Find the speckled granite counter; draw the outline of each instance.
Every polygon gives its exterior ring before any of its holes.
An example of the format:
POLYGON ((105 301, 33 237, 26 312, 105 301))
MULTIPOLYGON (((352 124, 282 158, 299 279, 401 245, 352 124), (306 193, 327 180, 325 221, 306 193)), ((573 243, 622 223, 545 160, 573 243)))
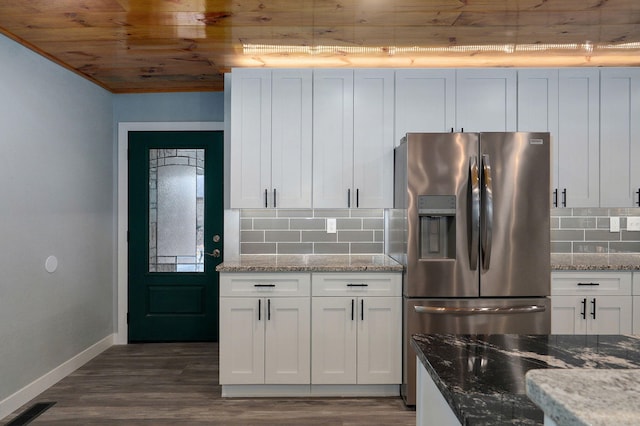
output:
POLYGON ((526 396, 525 377, 526 372, 533 369, 568 368, 628 369, 640 368, 640 339, 632 336, 580 336, 544 335, 538 336, 506 335, 414 335, 412 345, 424 366, 456 416, 463 425, 543 424, 544 418, 543 412, 526 396))
POLYGON ((640 264, 631 264, 609 265, 589 264, 591 265, 583 264, 570 265, 568 264, 551 264, 551 271, 640 271, 640 264))
POLYGON ((399 272, 403 271, 403 266, 386 255, 379 254, 375 255, 242 255, 236 259, 226 260, 217 266, 216 270, 220 272, 290 272, 294 271, 321 272, 399 272))
POLYGON ((600 369, 596 370, 578 369, 560 370, 530 370, 526 375, 526 386, 527 394, 544 412, 548 417, 559 425, 614 425, 618 426, 629 425, 637 425, 640 420, 640 370, 600 369))

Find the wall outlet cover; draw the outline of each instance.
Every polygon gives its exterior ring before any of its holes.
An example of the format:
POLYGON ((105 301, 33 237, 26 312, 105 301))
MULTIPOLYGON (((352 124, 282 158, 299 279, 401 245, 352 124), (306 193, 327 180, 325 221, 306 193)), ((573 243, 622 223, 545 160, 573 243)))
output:
POLYGON ((640 217, 628 217, 627 220, 627 230, 630 231, 640 231, 640 217))
POLYGON ((620 218, 618 217, 610 217, 610 232, 619 232, 620 230, 620 218))
POLYGON ((336 233, 336 219, 334 218, 328 218, 326 222, 326 229, 327 233, 336 233))

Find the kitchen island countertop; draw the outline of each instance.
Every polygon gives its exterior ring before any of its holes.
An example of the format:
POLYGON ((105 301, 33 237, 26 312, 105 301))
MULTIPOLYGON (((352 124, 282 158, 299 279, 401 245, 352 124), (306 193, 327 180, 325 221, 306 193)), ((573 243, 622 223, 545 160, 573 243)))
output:
POLYGON ((634 336, 568 335, 431 335, 417 334, 413 336, 412 345, 423 365, 461 424, 471 425, 530 424, 543 424, 545 414, 527 397, 525 374, 531 369, 565 369, 576 368, 632 370, 640 368, 640 339, 634 336))
POLYGON ((219 272, 403 272, 403 266, 388 256, 381 254, 362 254, 360 255, 242 255, 235 259, 225 260, 215 269, 219 272))

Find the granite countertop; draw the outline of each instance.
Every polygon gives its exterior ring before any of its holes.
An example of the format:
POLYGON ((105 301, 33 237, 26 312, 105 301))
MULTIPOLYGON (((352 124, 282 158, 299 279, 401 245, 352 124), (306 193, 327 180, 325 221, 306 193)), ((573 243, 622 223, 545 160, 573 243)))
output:
POLYGON ((640 271, 640 265, 630 264, 609 265, 591 264, 551 264, 551 271, 640 271))
POLYGON ((379 254, 371 255, 242 255, 238 258, 224 261, 215 268, 220 272, 356 272, 403 272, 403 266, 388 256, 379 254))
POLYGON ((544 413, 559 425, 637 425, 640 418, 640 370, 600 369, 596 370, 578 369, 560 370, 530 370, 526 375, 527 394, 539 407, 543 409, 544 413))
POLYGON ((606 369, 640 369, 640 338, 632 336, 564 335, 417 335, 413 336, 412 345, 426 369, 462 424, 467 425, 490 425, 513 424, 522 425, 543 424, 544 412, 534 404, 526 394, 525 374, 532 369, 569 369, 573 368, 606 369))

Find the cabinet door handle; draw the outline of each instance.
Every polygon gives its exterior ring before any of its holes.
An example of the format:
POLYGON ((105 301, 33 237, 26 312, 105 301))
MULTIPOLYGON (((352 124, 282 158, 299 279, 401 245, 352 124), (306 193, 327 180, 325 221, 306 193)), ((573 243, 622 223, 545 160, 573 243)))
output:
POLYGON ((596 319, 596 298, 595 298, 591 300, 592 307, 592 311, 591 313, 592 319, 596 319))
POLYGON ((554 207, 558 207, 558 190, 556 187, 553 192, 553 205, 554 207))
POLYGON ((353 298, 351 301, 351 320, 354 321, 354 315, 355 305, 355 301, 353 298))
POLYGON ((567 191, 565 187, 562 192, 562 207, 566 207, 567 199, 567 191))
POLYGON ((364 321, 364 299, 361 299, 361 321, 364 321))
POLYGON ((268 206, 268 191, 269 190, 265 189, 264 194, 264 207, 267 208, 268 206))
POLYGON ((359 188, 357 188, 356 191, 356 208, 359 208, 359 188))
POLYGON ((638 200, 636 204, 640 207, 640 189, 639 187, 637 192, 636 190, 636 194, 638 195, 638 200))
POLYGON ((267 299, 267 320, 270 320, 270 299, 267 299))
POLYGON ((576 284, 579 286, 598 286, 601 284, 599 283, 590 282, 588 283, 580 283, 580 282, 576 284))
POLYGON ((275 208, 277 207, 276 203, 277 203, 276 199, 277 201, 276 192, 276 188, 274 188, 273 191, 273 207, 275 208))
POLYGON ((347 191, 347 197, 348 201, 347 206, 349 208, 351 208, 351 192, 350 187, 347 191))
POLYGON ((581 313, 582 319, 585 319, 586 321, 586 307, 587 299, 585 298, 584 297, 581 303, 582 307, 581 313))
POLYGON ((261 299, 258 299, 258 321, 262 320, 261 319, 261 299))

